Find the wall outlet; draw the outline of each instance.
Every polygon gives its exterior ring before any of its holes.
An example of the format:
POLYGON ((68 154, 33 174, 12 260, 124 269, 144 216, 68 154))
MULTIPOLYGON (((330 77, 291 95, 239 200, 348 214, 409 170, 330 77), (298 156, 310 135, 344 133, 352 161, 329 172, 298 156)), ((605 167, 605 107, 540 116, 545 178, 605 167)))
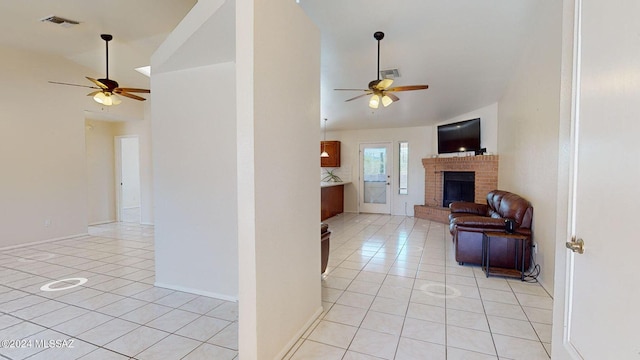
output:
POLYGON ((532 248, 533 246, 534 254, 536 254, 538 253, 538 248, 537 243, 533 243, 532 248))
POLYGON ((45 219, 44 221, 44 225, 45 227, 49 227, 51 224, 51 220, 49 219, 45 219))

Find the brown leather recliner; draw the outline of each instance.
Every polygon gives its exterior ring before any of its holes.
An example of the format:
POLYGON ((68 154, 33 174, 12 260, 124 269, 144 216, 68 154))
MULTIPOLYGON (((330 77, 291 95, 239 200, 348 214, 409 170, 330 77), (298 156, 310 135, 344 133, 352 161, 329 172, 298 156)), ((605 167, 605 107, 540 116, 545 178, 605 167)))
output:
MULTIPOLYGON (((482 250, 483 232, 505 232, 505 219, 511 219, 515 221, 515 233, 527 235, 525 243, 525 269, 529 269, 531 254, 531 240, 532 234, 531 230, 533 210, 530 202, 516 194, 499 190, 493 190, 487 194, 487 205, 467 202, 454 202, 450 204, 450 232, 453 236, 453 240, 455 247, 455 259, 461 265, 465 263, 482 264, 482 250)), ((519 247, 515 249, 515 241, 509 241, 503 238, 493 238, 491 242, 491 253, 490 262, 492 266, 519 269, 521 265, 522 254, 519 247)))

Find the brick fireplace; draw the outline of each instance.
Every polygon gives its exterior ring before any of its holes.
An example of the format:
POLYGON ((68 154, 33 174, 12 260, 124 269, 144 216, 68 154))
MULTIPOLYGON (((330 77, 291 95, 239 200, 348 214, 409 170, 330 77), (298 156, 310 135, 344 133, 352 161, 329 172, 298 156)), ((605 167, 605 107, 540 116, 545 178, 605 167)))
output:
POLYGON ((486 194, 492 190, 497 189, 498 181, 498 171, 499 155, 480 155, 478 156, 455 157, 439 158, 426 158, 422 160, 423 166, 425 170, 425 201, 424 205, 415 205, 414 208, 415 217, 425 219, 446 223, 448 222, 449 209, 442 206, 443 202, 443 180, 445 172, 472 172, 475 174, 474 187, 474 202, 481 203, 486 203, 486 194))

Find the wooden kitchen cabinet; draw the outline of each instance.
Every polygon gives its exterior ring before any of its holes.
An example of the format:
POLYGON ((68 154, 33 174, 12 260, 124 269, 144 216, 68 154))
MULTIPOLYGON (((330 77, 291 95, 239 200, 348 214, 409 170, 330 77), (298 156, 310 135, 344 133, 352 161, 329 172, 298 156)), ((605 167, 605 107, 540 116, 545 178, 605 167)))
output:
POLYGON ((344 185, 334 185, 336 186, 321 187, 321 221, 322 221, 338 214, 343 213, 344 205, 343 207, 344 199, 344 185))
POLYGON ((323 158, 321 156, 321 167, 340 167, 340 141, 321 141, 320 148, 320 152, 325 151, 329 154, 329 157, 323 158))

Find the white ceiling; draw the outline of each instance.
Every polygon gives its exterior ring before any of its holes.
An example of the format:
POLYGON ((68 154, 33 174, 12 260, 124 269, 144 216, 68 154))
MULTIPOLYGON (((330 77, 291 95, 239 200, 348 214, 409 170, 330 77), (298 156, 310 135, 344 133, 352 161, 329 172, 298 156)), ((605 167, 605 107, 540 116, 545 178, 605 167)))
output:
MULTIPOLYGON (((499 100, 526 44, 526 37, 537 0, 299 0, 301 7, 318 26, 322 35, 321 118, 327 118, 328 130, 416 126, 433 124, 494 103, 499 100), (358 92, 334 91, 333 88, 357 88, 366 89, 368 82, 376 78, 377 44, 372 35, 376 31, 386 32, 381 44, 381 69, 398 68, 401 76, 395 80, 394 86, 428 84, 429 90, 396 93, 401 100, 385 108, 370 110, 367 97, 345 103, 346 99, 356 96, 358 92)), ((151 55, 198 0, 109 0, 104 7, 93 1, 81 0, 0 0, 0 44, 38 52, 57 54, 95 71, 72 79, 50 79, 56 81, 86 84, 85 76, 104 78, 105 66, 104 42, 98 35, 107 32, 115 37, 109 44, 110 77, 126 87, 148 87, 148 79, 132 69, 149 64, 151 55), (66 28, 39 21, 50 14, 81 22, 77 26, 66 28)))
POLYGON ((526 35, 531 24, 537 0, 402 0, 398 1, 380 0, 299 0, 300 5, 320 28, 322 37, 321 117, 327 117, 327 129, 378 128, 416 126, 440 122, 494 103, 499 100, 526 44, 526 35), (395 80, 394 86, 428 84, 430 89, 395 93, 401 100, 385 108, 373 110, 368 107, 368 96, 347 103, 343 101, 362 93, 332 90, 336 88, 353 88, 366 89, 369 81, 376 79, 377 55, 377 41, 372 37, 375 31, 384 31, 385 37, 381 42, 380 69, 398 68, 401 76, 395 80))
POLYGON ((0 44, 26 50, 59 55, 95 71, 89 74, 80 74, 74 79, 49 79, 55 81, 75 83, 83 85, 92 85, 84 77, 104 78, 106 69, 105 58, 105 43, 99 36, 103 33, 113 34, 113 39, 109 44, 109 77, 119 82, 121 86, 132 87, 149 87, 149 79, 133 69, 149 65, 151 55, 198 0, 111 0, 104 2, 81 0, 0 0, 0 44), (79 25, 67 28, 39 20, 50 15, 54 15, 71 20, 79 21, 79 25))

